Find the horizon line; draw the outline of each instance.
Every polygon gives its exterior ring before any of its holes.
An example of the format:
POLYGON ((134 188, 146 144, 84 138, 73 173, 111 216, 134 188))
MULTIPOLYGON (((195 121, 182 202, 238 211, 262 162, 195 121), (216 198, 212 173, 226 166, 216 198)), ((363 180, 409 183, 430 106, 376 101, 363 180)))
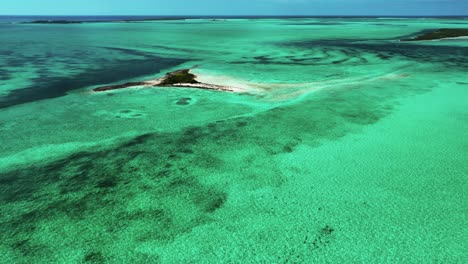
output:
POLYGON ((358 15, 341 15, 337 14, 323 15, 272 15, 274 14, 268 15, 215 15, 167 15, 145 14, 140 14, 136 15, 130 14, 107 14, 103 15, 97 14, 76 14, 72 15, 64 14, 65 15, 52 14, 0 14, 0 16, 67 16, 71 17, 76 16, 129 16, 146 16, 169 17, 464 17, 468 17, 468 14, 462 15, 416 15, 418 14, 410 15, 364 15, 366 14, 358 15))

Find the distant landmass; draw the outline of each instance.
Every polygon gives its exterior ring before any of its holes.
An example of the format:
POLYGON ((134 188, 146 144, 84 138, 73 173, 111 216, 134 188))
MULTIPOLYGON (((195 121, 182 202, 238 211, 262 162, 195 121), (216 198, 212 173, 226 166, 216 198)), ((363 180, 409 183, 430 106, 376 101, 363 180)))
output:
POLYGON ((33 16, 21 15, 2 15, 0 18, 0 23, 25 23, 48 24, 68 24, 85 23, 108 22, 132 22, 158 20, 168 20, 191 19, 224 19, 228 18, 235 19, 237 18, 242 19, 253 19, 276 18, 295 18, 299 19, 306 18, 336 18, 349 19, 372 18, 398 18, 421 18, 444 19, 450 18, 451 19, 459 19, 464 20, 468 18, 467 16, 267 16, 239 15, 223 16, 205 15, 193 16, 181 15, 166 16, 156 15, 139 15, 135 16, 129 15, 124 15, 82 16, 78 15, 68 16, 64 15, 60 16, 44 16, 37 15, 33 16))
POLYGON ((115 22, 131 22, 148 21, 169 20, 185 20, 184 18, 174 17, 166 17, 162 18, 137 18, 119 19, 97 20, 36 20, 23 22, 21 23, 28 24, 73 24, 90 23, 94 23, 115 22))
POLYGON ((443 29, 439 29, 429 32, 424 33, 416 37, 407 39, 402 39, 402 41, 416 41, 435 40, 444 39, 448 38, 452 38, 463 37, 468 36, 468 29, 458 28, 445 28, 443 29))

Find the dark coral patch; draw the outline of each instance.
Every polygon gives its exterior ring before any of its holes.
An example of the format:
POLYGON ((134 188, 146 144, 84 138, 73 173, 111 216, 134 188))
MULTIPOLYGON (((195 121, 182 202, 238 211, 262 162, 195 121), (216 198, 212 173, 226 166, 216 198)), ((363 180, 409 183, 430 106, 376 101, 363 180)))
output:
POLYGON ((331 227, 328 225, 327 225, 321 229, 320 232, 323 236, 331 235, 335 230, 331 227))
POLYGON ((117 179, 113 177, 110 177, 98 182, 97 187, 101 189, 113 188, 117 186, 118 179, 117 181, 117 179))
MULTIPOLYGON (((53 219, 65 219, 72 222, 77 229, 83 228, 81 223, 91 226, 97 226, 95 230, 86 228, 79 230, 85 240, 93 246, 99 248, 102 243, 113 244, 112 240, 107 241, 105 237, 117 236, 132 225, 132 221, 142 221, 141 225, 147 227, 140 231, 143 237, 147 234, 145 239, 164 241, 170 240, 194 227, 207 221, 206 215, 220 208, 226 199, 226 194, 218 189, 201 184, 193 172, 193 167, 186 166, 199 155, 194 148, 188 146, 186 141, 198 141, 205 135, 203 128, 191 128, 176 134, 147 134, 135 137, 111 149, 85 152, 80 152, 42 166, 36 166, 0 174, 0 200, 2 204, 19 203, 27 204, 31 208, 29 212, 11 216, 4 214, 0 215, 2 221, 8 217, 8 221, 3 223, 1 227, 2 231, 9 230, 0 234, 0 238, 15 251, 20 251, 27 247, 32 248, 39 244, 35 241, 25 241, 37 231, 37 226, 48 225, 53 219), (129 212, 128 204, 138 195, 144 196, 162 208, 143 208, 136 212, 129 212), (197 208, 192 220, 184 222, 172 217, 197 208), (171 206, 175 202, 177 207, 171 206)), ((101 259, 98 254, 90 253, 87 259, 101 259)), ((47 252, 49 246, 45 245, 42 252, 47 252)), ((77 239, 77 244, 86 242, 81 239, 77 239)), ((108 255, 105 260, 112 259, 114 255, 108 255)))
POLYGON ((193 98, 189 98, 188 97, 184 98, 180 98, 176 103, 177 105, 186 106, 184 105, 189 105, 192 99, 193 98))
POLYGON ((227 199, 227 196, 224 194, 218 194, 206 204, 205 211, 210 213, 214 212, 223 206, 227 199))
POLYGON ((288 145, 287 145, 283 147, 283 152, 286 153, 291 153, 295 150, 294 149, 292 146, 288 145))
POLYGON ((236 126, 240 128, 241 127, 245 127, 249 124, 248 123, 247 121, 240 121, 236 123, 236 126))
POLYGON ((87 263, 105 263, 105 258, 101 252, 90 252, 92 253, 88 253, 84 258, 84 262, 87 263))

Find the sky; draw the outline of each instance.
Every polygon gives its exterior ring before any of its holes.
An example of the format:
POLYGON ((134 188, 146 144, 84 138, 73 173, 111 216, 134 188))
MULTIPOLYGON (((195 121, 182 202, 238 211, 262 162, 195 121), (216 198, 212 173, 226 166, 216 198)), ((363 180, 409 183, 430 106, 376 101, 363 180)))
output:
POLYGON ((311 15, 423 15, 432 16, 441 15, 468 15, 468 0, 0 0, 0 15, 7 15, 311 15))

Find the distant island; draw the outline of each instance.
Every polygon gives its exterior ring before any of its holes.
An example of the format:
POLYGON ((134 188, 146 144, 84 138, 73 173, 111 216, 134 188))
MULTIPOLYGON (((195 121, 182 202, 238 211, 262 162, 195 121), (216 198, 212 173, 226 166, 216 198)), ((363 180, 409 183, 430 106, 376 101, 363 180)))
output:
POLYGON ((134 18, 130 19, 114 20, 36 20, 24 22, 21 23, 24 24, 75 24, 90 23, 94 23, 123 22, 138 22, 151 21, 172 20, 185 20, 185 18, 179 17, 165 17, 161 18, 134 18))
POLYGON ((64 20, 34 20, 36 21, 25 22, 22 24, 79 24, 83 23, 82 21, 78 21, 64 20))
POLYGON ((102 92, 115 90, 134 87, 140 87, 144 86, 151 87, 169 87, 192 88, 196 88, 200 89, 221 91, 234 92, 241 92, 242 90, 238 88, 233 87, 214 84, 209 84, 200 82, 196 80, 197 76, 191 73, 189 69, 184 69, 171 72, 167 73, 164 77, 158 79, 136 82, 130 82, 122 84, 103 86, 92 89, 96 92, 102 92))
POLYGON ((414 38, 404 39, 400 40, 403 41, 420 41, 433 40, 437 40, 451 38, 455 38, 468 36, 468 29, 458 28, 443 28, 445 29, 440 29, 425 33, 414 38))

